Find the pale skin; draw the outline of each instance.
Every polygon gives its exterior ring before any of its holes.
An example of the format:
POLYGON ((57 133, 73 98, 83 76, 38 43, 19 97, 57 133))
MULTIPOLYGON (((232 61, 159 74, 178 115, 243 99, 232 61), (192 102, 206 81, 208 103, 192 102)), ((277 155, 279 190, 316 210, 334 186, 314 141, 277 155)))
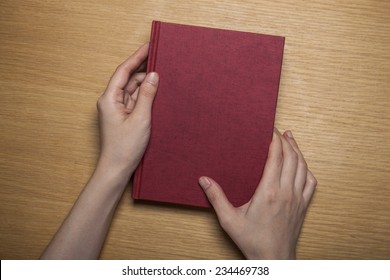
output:
POLYGON ((299 149, 297 144, 290 131, 286 131, 282 136, 275 127, 272 141, 269 148, 268 157, 261 180, 253 196, 249 202, 237 208, 233 207, 227 199, 219 185, 213 179, 206 177, 201 177, 199 181, 215 211, 222 227, 237 245, 248 259, 296 259, 296 246, 308 207, 314 193, 317 182, 314 176, 308 168, 303 156, 299 149))
MULTIPOLYGON (((141 160, 149 141, 151 125, 151 112, 154 98, 158 87, 159 77, 157 73, 146 74, 139 72, 147 56, 149 44, 145 44, 117 68, 104 92, 98 101, 101 147, 99 159, 94 172, 75 203, 73 207, 42 255, 41 259, 97 259, 100 253, 118 203, 131 176, 141 160)), ((228 202, 219 185, 212 179, 204 176, 199 179, 199 183, 205 192, 216 212, 221 225, 247 258, 260 259, 295 259, 295 248, 305 216, 316 186, 316 181, 309 169, 293 137, 287 136, 291 134, 289 130, 282 135, 275 129, 264 173, 257 189, 251 200, 243 206, 235 208, 228 202)))

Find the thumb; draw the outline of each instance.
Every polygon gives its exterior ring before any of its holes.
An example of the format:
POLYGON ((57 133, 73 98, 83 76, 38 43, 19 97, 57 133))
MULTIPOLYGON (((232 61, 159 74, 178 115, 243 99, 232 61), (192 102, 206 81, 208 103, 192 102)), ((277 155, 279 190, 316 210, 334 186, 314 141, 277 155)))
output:
POLYGON ((158 86, 159 81, 159 77, 157 73, 155 72, 150 72, 152 73, 148 73, 144 80, 140 86, 140 87, 134 111, 141 115, 150 114, 154 98, 156 94, 158 86))
POLYGON ((219 184, 212 179, 204 176, 199 178, 199 183, 208 198, 214 209, 223 228, 226 226, 231 217, 233 217, 235 209, 233 205, 229 202, 227 198, 219 184))

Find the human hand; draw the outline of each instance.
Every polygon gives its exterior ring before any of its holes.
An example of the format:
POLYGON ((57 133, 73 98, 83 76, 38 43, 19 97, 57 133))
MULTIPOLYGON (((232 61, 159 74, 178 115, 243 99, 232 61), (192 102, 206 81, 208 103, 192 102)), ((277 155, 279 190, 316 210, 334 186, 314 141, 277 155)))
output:
POLYGON ((112 77, 105 91, 99 99, 97 105, 99 116, 101 143, 101 151, 99 163, 103 161, 105 166, 113 167, 122 170, 127 170, 130 175, 138 165, 144 153, 150 137, 151 117, 151 110, 154 98, 157 90, 159 78, 157 73, 141 73, 137 72, 147 57, 149 44, 145 44, 140 48, 129 58, 120 65, 118 67, 112 77))
POLYGON ((296 246, 308 207, 315 190, 317 182, 315 178, 308 168, 303 156, 290 131, 286 131, 283 135, 275 128, 262 178, 253 196, 249 202, 237 208, 233 207, 227 199, 220 186, 213 179, 206 177, 200 177, 199 182, 215 210, 221 225, 248 259, 296 259, 296 246))

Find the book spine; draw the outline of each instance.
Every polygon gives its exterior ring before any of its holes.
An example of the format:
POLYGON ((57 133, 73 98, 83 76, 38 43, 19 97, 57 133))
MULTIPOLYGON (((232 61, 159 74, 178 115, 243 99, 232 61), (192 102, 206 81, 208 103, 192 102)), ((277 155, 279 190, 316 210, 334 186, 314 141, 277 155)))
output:
POLYGON ((156 70, 156 59, 158 46, 161 22, 159 21, 153 21, 152 24, 151 36, 149 50, 147 68, 147 73, 152 72, 156 70))
MULTIPOLYGON (((151 32, 149 49, 147 65, 147 73, 155 71, 156 63, 156 58, 159 38, 160 26, 161 22, 159 21, 153 21, 152 24, 151 32)), ((140 189, 142 177, 143 162, 142 158, 141 161, 135 172, 134 176, 133 185, 132 198, 136 199, 140 198, 140 189)))

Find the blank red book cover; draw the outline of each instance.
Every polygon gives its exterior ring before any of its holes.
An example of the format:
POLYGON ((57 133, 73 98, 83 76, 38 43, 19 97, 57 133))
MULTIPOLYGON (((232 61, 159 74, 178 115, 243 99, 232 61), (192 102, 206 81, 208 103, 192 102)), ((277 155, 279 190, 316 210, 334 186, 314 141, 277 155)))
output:
POLYGON ((151 138, 143 159, 135 172, 133 186, 133 198, 147 200, 206 207, 211 206, 198 183, 199 176, 209 176, 220 184, 230 202, 235 206, 239 206, 249 201, 255 190, 261 177, 272 137, 284 46, 284 37, 185 25, 154 21, 152 27, 147 72, 155 71, 160 75, 160 81, 152 112, 151 138))

